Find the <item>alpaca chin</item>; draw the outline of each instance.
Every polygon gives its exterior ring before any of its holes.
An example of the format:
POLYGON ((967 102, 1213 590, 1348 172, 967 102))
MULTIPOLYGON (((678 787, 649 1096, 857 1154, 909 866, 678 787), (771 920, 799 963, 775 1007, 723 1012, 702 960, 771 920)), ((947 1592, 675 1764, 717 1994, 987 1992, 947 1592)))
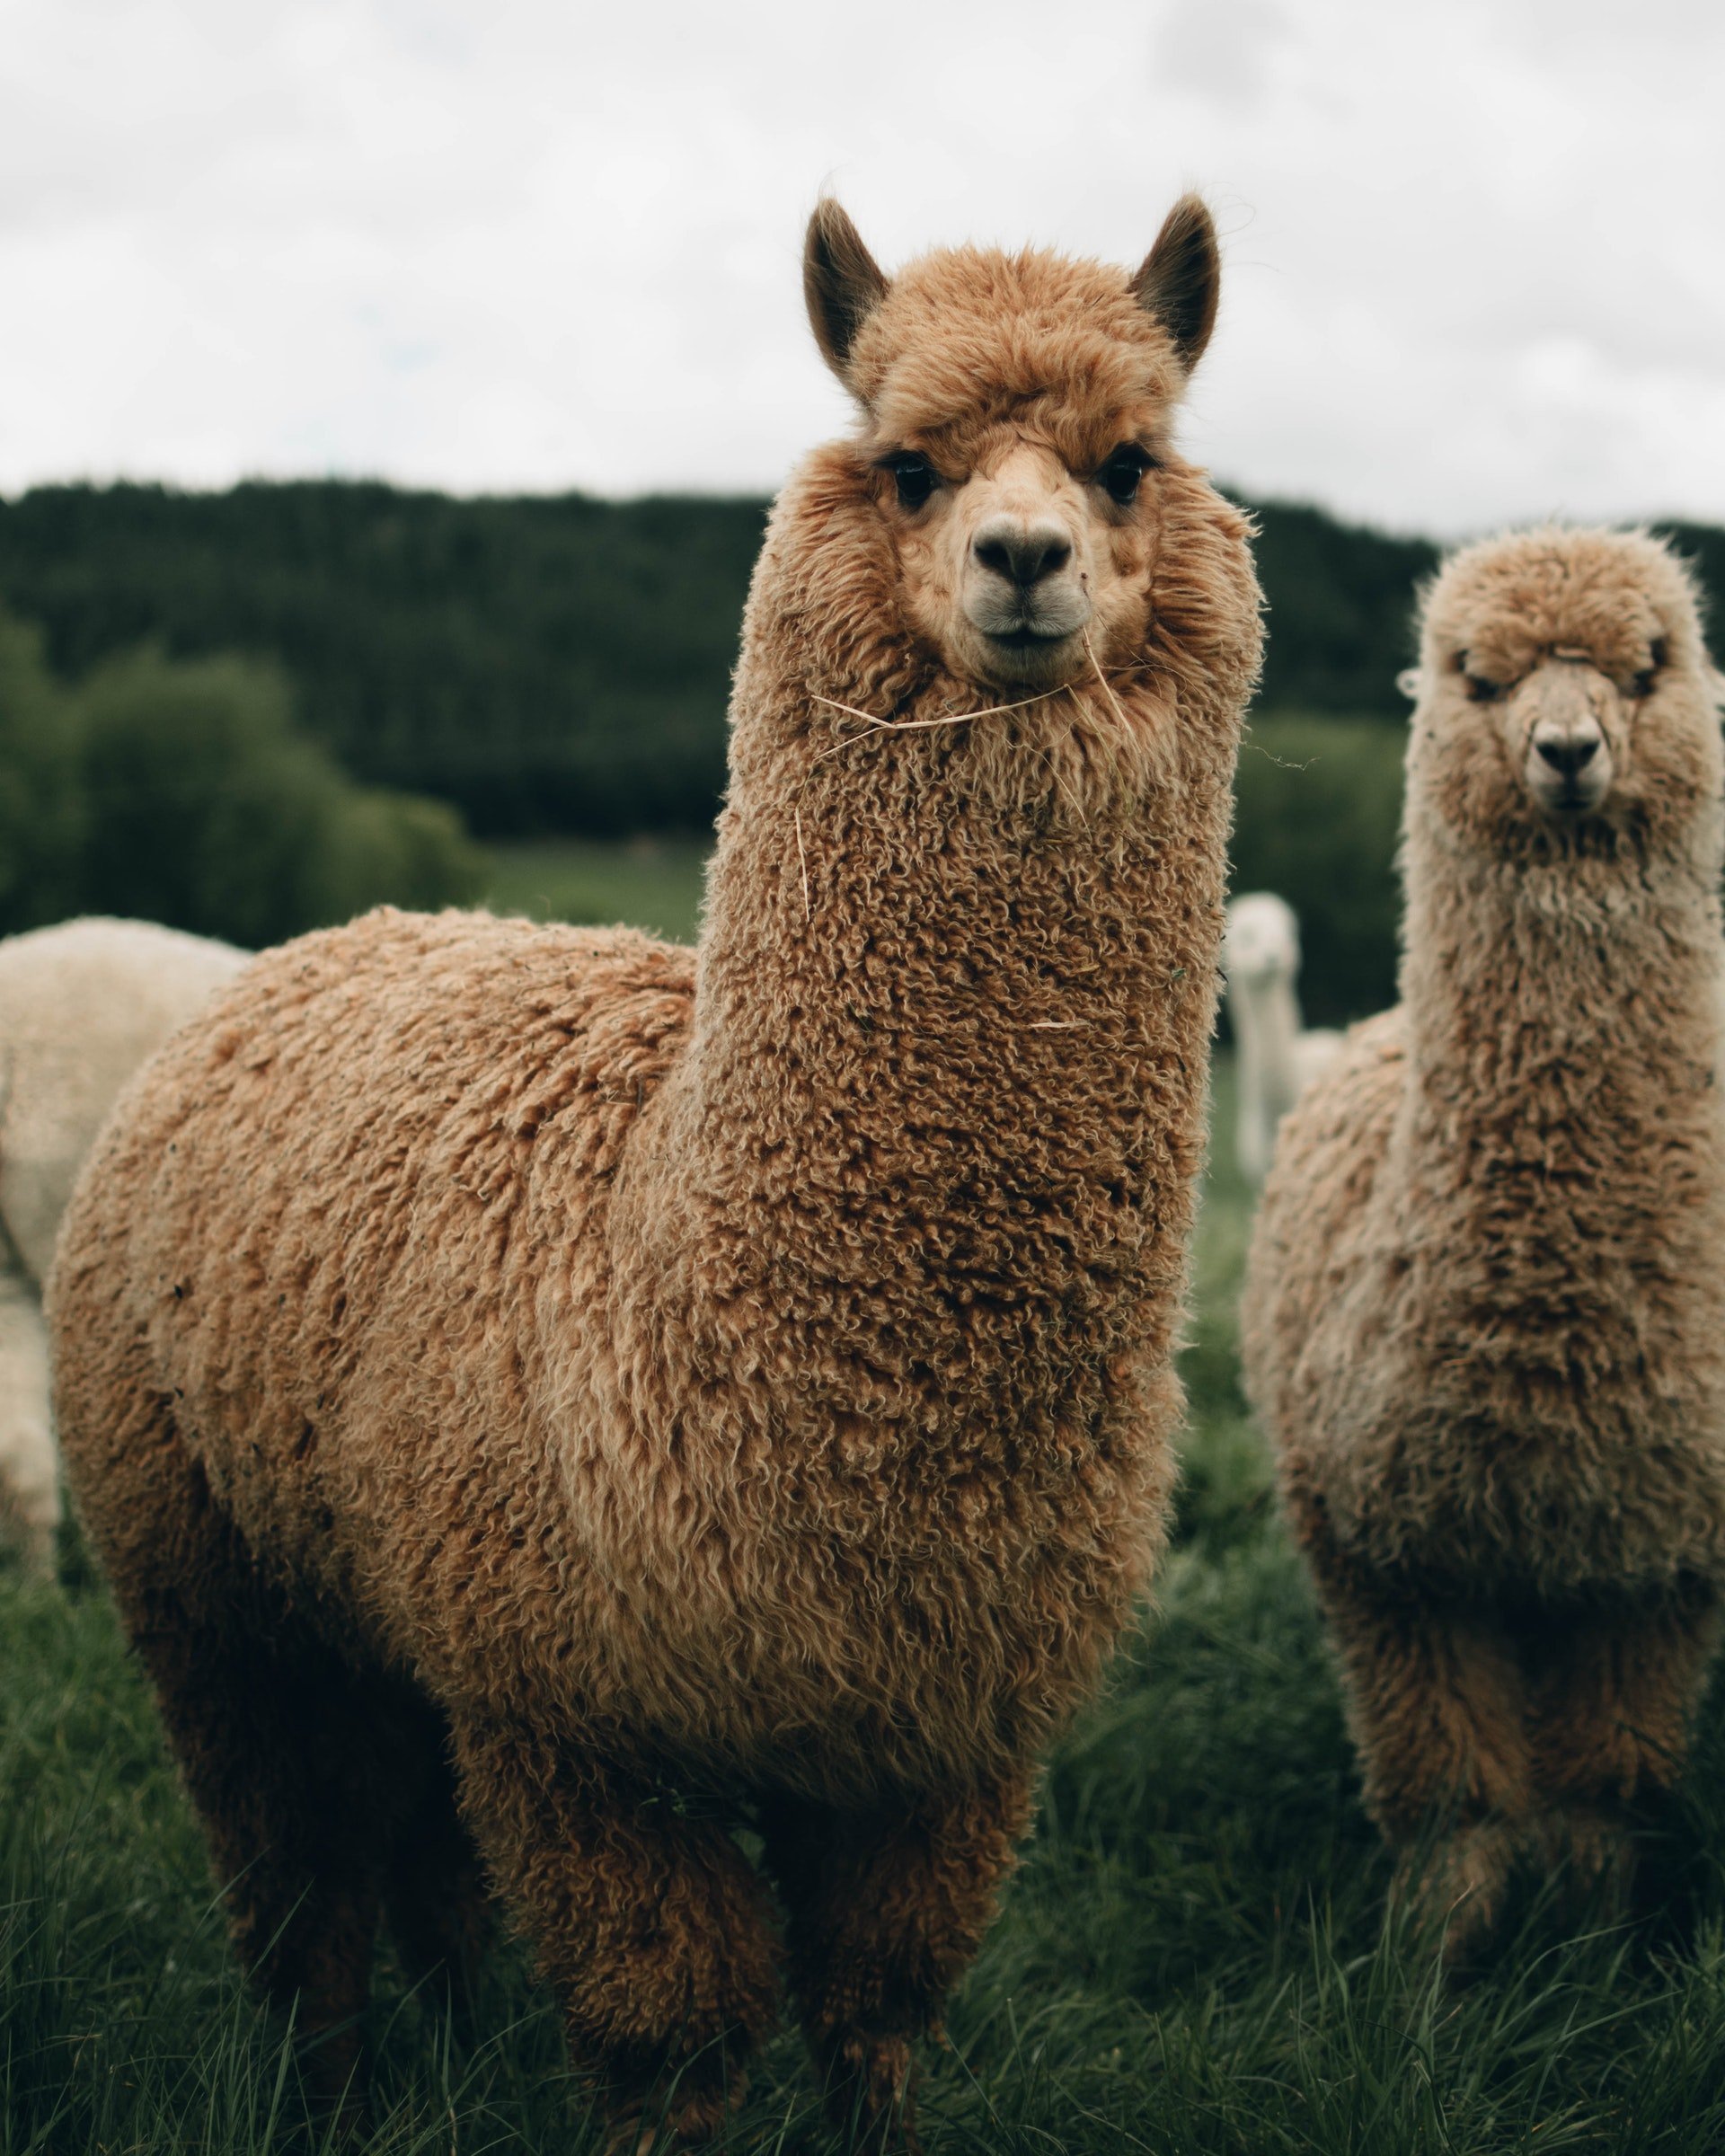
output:
POLYGON ((1064 635, 999 636, 981 632, 966 641, 964 655, 980 685, 1022 694, 1051 692, 1079 679, 1088 665, 1081 634, 1075 631, 1064 635))

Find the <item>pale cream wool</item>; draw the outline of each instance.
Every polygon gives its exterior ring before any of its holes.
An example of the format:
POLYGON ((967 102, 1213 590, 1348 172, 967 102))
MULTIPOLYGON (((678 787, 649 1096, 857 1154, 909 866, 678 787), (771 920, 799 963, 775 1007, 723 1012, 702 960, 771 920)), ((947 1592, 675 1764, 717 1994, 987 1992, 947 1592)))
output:
POLYGON ((1137 277, 1046 254, 935 253, 887 281, 833 205, 810 227, 809 277, 816 332, 860 402, 856 434, 811 455, 777 502, 750 595, 732 707, 730 787, 695 951, 615 932, 385 912, 270 954, 153 1068, 81 1184, 53 1292, 65 1445, 81 1511, 152 1674, 253 1966, 313 2030, 342 2030, 363 2001, 376 1892, 399 1934, 456 1903, 454 1805, 560 1994, 574 2052, 628 2122, 674 2072, 680 2134, 715 2132, 784 1975, 836 2104, 887 2117, 904 2099, 911 2046, 973 1952, 1025 1821, 1039 1750, 1092 1683, 1159 1547, 1181 1402, 1174 1370, 1214 1004, 1232 769, 1261 637, 1246 523, 1172 446, 1171 415, 1214 314, 1214 235, 1189 202, 1137 277), (785 1922, 729 1830, 756 1822, 785 1922), (970 552, 977 542, 1039 549, 1021 580, 970 552), (338 1851, 307 1838, 311 1813, 349 1823, 338 1851))
POLYGON ((1451 1924, 1456 1950, 1488 1916, 1517 1849, 1578 1847, 1591 1866, 1626 1864, 1628 1809, 1676 1773, 1714 1639, 1725 1532, 1725 1104, 1721 1090, 1722 765, 1714 692, 1690 579, 1665 548, 1644 535, 1544 529, 1470 547, 1447 562, 1425 600, 1402 844, 1406 910, 1401 1005, 1362 1027, 1286 1119, 1252 1241, 1243 1316, 1246 1375, 1337 1642, 1374 1810, 1393 1839, 1409 1840, 1434 1806, 1457 1807, 1437 1891, 1467 1897, 1451 1924))
POLYGON ((1242 1176, 1254 1188, 1261 1184, 1269 1167, 1281 1119, 1308 1085, 1330 1065, 1340 1047, 1340 1035, 1331 1029, 1304 1027, 1296 985, 1300 967, 1299 926, 1293 908, 1275 892, 1250 892, 1235 896, 1228 904, 1223 953, 1227 1009, 1235 1047, 1235 1152, 1242 1176))
POLYGON ((58 1463, 49 1408, 47 1343, 40 1312, 41 1289, 75 1174, 114 1102, 138 1067, 245 962, 245 954, 219 942, 142 922, 84 917, 0 941, 0 1524, 18 1539, 34 1569, 49 1568, 60 1513, 58 1463))

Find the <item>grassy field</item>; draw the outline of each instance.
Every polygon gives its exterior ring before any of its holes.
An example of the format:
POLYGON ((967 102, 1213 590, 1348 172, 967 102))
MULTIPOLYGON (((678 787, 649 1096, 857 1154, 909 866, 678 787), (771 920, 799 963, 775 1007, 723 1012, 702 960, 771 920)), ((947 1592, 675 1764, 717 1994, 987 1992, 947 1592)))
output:
POLYGON ((492 884, 483 902, 495 911, 591 924, 626 923, 676 941, 694 940, 707 844, 706 840, 645 838, 622 844, 559 839, 493 844, 488 849, 493 868, 492 884))
MULTIPOLYGON (((1636 1931, 1599 1922, 1575 1937, 1534 1896, 1517 1913, 1494 1966, 1464 1991, 1442 1986, 1423 1948, 1384 1922, 1386 1866, 1361 1813, 1331 1674, 1238 1391, 1232 1312, 1248 1220, 1243 1191, 1222 1166, 1205 1192, 1188 1374, 1193 1406, 1178 1529, 1154 1613, 1125 1646, 1109 1688, 1058 1750, 1023 1866, 923 2081, 923 2125, 929 2155, 1059 2156, 1057 2152, 1485 2156, 1597 2149, 1702 2156, 1725 2141, 1725 1725, 1709 1716, 1688 1804, 1661 1853, 1678 1889, 1665 1918, 1636 1931)), ((321 2143, 300 2113, 288 2046, 235 1977, 198 1841, 103 1595, 71 1553, 69 1592, 0 1582, 0 2152, 232 2152, 321 2143)), ((507 1949, 485 1974, 479 2044, 464 2052, 385 1957, 373 1995, 377 2123, 354 2147, 401 2156, 476 2156, 488 2150, 598 2154, 599 2140, 563 2067, 554 2014, 507 1949)), ((765 2055, 729 2147, 835 2156, 842 2145, 818 2123, 799 2046, 787 2036, 765 2055)), ((509 862, 509 904, 568 889, 554 862, 509 862)), ((677 897, 652 901, 648 918, 686 933, 693 863, 677 897)), ((633 909, 588 860, 599 916, 633 909)))

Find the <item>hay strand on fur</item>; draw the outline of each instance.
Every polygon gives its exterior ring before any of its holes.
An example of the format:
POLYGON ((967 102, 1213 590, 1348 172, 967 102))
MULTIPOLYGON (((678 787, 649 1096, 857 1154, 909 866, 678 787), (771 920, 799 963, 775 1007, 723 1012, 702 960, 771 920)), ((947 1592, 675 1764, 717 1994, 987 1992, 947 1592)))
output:
MULTIPOLYGON (((1066 692, 1066 684, 1013 702, 956 713, 948 713, 923 719, 897 720, 884 718, 810 690, 811 701, 861 722, 870 729, 870 735, 854 735, 838 741, 812 757, 793 806, 793 828, 798 848, 806 923, 812 921, 812 906, 801 814, 801 796, 817 764, 866 738, 884 733, 930 729, 969 723, 974 720, 1008 714, 1048 701, 1066 692)), ((1057 784, 1063 783, 1050 763, 1050 770, 1057 784)))

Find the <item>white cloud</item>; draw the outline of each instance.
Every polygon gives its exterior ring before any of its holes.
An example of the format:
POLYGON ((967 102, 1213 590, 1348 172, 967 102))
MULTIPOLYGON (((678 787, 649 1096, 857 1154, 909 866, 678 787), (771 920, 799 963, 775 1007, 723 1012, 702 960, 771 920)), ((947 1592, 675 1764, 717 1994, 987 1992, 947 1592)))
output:
POLYGON ((1644 0, 1629 17, 1614 6, 1459 0, 1439 16, 1347 0, 1104 0, 1059 17, 1030 0, 959 7, 889 0, 841 20, 781 0, 733 11, 666 0, 651 11, 502 0, 0 0, 8 74, 0 92, 0 485, 122 473, 217 484, 247 472, 357 471, 466 489, 770 488, 801 448, 845 420, 801 320, 801 221, 822 182, 833 183, 888 263, 936 240, 1038 241, 1134 262, 1181 185, 1205 186, 1228 233, 1225 313, 1186 427, 1190 445, 1243 489, 1310 496, 1402 526, 1450 531, 1541 513, 1725 516, 1725 288, 1717 276, 1725 158, 1715 108, 1725 31, 1710 7, 1644 0))

